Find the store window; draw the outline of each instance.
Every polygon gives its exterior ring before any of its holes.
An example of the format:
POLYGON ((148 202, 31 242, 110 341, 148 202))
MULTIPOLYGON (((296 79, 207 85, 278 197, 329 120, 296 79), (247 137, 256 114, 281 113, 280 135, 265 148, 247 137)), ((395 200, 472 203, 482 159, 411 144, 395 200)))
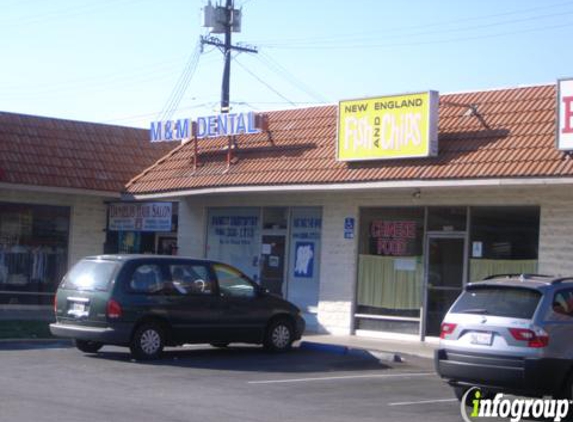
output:
POLYGON ((208 212, 208 221, 206 255, 210 259, 220 260, 237 268, 255 281, 259 281, 259 256, 261 248, 260 215, 261 208, 211 208, 208 212))
POLYGON ((422 301, 423 247, 424 207, 415 208, 371 208, 362 210, 360 216, 360 233, 357 302, 357 328, 418 333, 420 323, 414 320, 419 317, 422 301), (389 317, 385 319, 368 317, 369 315, 389 317), (413 321, 407 321, 407 319, 412 317, 413 321), (393 321, 391 317, 398 317, 393 321))
POLYGON ((48 304, 52 302, 52 295, 67 269, 70 211, 69 207, 63 207, 40 205, 17 204, 0 202, 0 303, 7 304, 48 304))
POLYGON ((539 218, 540 214, 539 207, 472 207, 471 212, 470 268, 469 281, 477 281, 494 274, 528 273, 536 273, 538 264, 539 218))

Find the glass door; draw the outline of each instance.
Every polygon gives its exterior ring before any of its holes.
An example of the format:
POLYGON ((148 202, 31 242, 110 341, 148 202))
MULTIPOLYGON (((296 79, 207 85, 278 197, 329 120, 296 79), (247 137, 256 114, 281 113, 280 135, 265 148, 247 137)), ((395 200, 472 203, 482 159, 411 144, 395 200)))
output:
POLYGON ((427 261, 426 272, 426 301, 425 336, 439 336, 441 323, 447 311, 461 292, 464 285, 465 263, 466 240, 464 235, 429 235, 427 239, 426 250, 427 261))

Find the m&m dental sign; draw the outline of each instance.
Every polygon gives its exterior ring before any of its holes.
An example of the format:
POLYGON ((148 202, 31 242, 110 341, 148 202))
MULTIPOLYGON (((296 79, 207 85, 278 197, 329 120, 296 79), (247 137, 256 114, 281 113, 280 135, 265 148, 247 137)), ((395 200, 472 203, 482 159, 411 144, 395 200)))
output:
POLYGON ((556 137, 556 141, 557 149, 562 150, 573 150, 573 79, 563 79, 558 81, 558 102, 557 106, 558 118, 558 123, 556 137))
POLYGON ((150 138, 151 142, 175 141, 188 140, 194 135, 198 138, 228 136, 232 136, 242 134, 252 134, 260 132, 258 125, 257 117, 254 112, 247 112, 245 113, 230 113, 200 117, 194 122, 190 119, 184 119, 164 121, 152 122, 150 129, 150 138), (196 130, 195 135, 192 131, 196 130))

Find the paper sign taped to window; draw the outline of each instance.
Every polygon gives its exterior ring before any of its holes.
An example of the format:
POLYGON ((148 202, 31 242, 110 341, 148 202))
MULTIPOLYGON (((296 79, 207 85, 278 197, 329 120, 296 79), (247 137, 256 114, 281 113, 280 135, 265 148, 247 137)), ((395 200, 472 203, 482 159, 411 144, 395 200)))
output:
POLYGON ((394 260, 394 270, 397 271, 416 271, 416 259, 398 258, 394 260))

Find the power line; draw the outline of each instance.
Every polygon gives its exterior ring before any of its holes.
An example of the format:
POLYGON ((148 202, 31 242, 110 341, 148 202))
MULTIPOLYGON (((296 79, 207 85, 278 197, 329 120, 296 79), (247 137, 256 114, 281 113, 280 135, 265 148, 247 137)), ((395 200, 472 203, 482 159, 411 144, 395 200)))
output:
POLYGON ((257 58, 271 70, 281 77, 289 82, 300 90, 305 93, 310 97, 314 99, 324 103, 329 102, 325 97, 308 86, 298 79, 291 73, 270 56, 264 52, 257 58))
MULTIPOLYGON (((544 4, 543 6, 501 13, 467 17, 468 18, 442 21, 421 25, 402 26, 373 31, 366 31, 334 35, 326 37, 313 37, 312 42, 338 42, 347 40, 351 38, 362 37, 361 39, 370 38, 373 36, 383 36, 387 33, 401 38, 408 35, 408 31, 427 28, 442 27, 450 25, 459 25, 468 22, 484 20, 485 19, 489 21, 493 18, 516 15, 522 15, 526 13, 572 5, 571 0, 551 5, 544 4)), ((310 41, 308 37, 299 38, 272 40, 266 39, 260 44, 264 47, 294 44, 306 44, 310 41)), ((540 17, 536 15, 530 18, 534 20, 540 17)), ((498 24, 505 24, 505 21, 498 24)))
POLYGON ((158 115, 157 120, 169 120, 179 105, 197 68, 201 52, 201 42, 198 41, 194 50, 178 81, 161 113, 158 115))
POLYGON ((293 106, 296 106, 296 103, 293 102, 287 98, 282 94, 259 77, 247 68, 240 62, 238 61, 236 57, 232 59, 244 70, 254 78, 269 89, 270 90, 283 99, 293 106))
POLYGON ((332 45, 284 46, 266 46, 266 48, 297 50, 338 50, 349 49, 372 48, 383 48, 406 47, 431 45, 440 44, 453 43, 465 41, 469 41, 515 35, 563 28, 573 26, 573 21, 565 24, 545 26, 520 30, 501 32, 489 34, 451 38, 436 40, 408 42, 373 44, 366 43, 339 45, 332 45))

